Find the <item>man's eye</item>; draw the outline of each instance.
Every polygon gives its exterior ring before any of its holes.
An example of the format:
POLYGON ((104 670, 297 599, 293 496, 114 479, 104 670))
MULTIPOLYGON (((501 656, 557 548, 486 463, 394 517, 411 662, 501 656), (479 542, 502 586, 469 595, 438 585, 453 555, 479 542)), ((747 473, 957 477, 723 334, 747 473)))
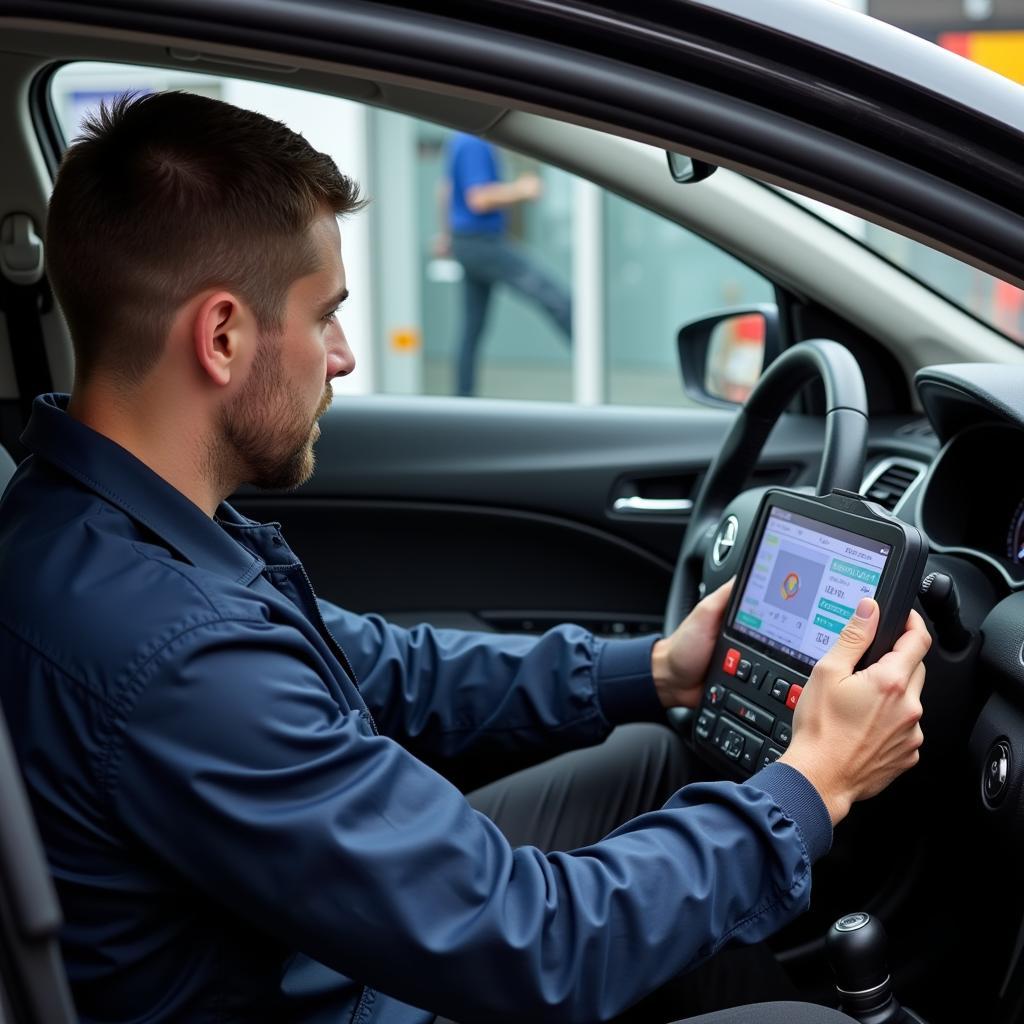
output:
POLYGON ((325 321, 332 321, 336 319, 336 316, 339 311, 341 307, 339 305, 324 315, 322 319, 325 321))

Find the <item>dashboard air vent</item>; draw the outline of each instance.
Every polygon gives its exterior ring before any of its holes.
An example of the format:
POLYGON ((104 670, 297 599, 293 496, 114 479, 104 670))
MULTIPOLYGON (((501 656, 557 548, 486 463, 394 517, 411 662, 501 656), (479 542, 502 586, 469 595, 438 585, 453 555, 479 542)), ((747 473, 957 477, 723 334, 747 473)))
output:
POLYGON ((869 500, 880 504, 890 512, 894 510, 903 496, 924 473, 926 468, 923 464, 909 460, 885 459, 871 470, 865 479, 861 492, 869 500))

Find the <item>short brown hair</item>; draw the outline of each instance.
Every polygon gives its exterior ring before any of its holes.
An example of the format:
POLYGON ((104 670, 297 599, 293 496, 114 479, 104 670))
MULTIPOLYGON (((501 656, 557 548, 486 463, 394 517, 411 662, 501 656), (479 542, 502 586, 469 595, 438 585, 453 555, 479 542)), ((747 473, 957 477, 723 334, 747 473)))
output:
POLYGON ((287 292, 293 281, 318 269, 307 229, 323 209, 341 215, 363 207, 357 183, 339 172, 333 160, 279 121, 211 98, 180 92, 120 96, 86 122, 82 136, 66 151, 51 198, 45 238, 49 277, 71 331, 76 358, 76 379, 85 381, 99 368, 126 384, 139 381, 160 357, 173 312, 193 295, 212 286, 236 291, 251 307, 261 330, 279 331, 287 292))

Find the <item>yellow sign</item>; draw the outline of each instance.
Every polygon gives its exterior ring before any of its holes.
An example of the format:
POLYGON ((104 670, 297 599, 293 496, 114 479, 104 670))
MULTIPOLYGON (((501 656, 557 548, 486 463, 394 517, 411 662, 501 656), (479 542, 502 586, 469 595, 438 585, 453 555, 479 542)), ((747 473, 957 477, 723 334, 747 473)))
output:
POLYGON ((938 41, 940 45, 998 73, 1014 81, 1024 84, 1024 31, 978 31, 974 32, 952 32, 940 34, 938 41))
POLYGON ((390 333, 390 345, 393 351, 400 352, 412 352, 419 351, 422 343, 420 331, 415 327, 393 329, 390 333))

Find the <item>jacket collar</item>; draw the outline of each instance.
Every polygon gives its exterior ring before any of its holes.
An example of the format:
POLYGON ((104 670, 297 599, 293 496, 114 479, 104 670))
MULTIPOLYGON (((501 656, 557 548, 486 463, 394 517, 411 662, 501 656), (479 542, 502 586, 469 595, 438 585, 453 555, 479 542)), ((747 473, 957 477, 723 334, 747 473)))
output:
MULTIPOLYGON (((120 445, 67 414, 69 394, 42 394, 34 400, 30 420, 20 440, 37 457, 55 466, 118 508, 156 535, 186 561, 247 585, 260 574, 266 563, 234 541, 220 525, 184 495, 120 445)), ((217 518, 236 526, 253 524, 224 502, 217 510, 217 518)))

